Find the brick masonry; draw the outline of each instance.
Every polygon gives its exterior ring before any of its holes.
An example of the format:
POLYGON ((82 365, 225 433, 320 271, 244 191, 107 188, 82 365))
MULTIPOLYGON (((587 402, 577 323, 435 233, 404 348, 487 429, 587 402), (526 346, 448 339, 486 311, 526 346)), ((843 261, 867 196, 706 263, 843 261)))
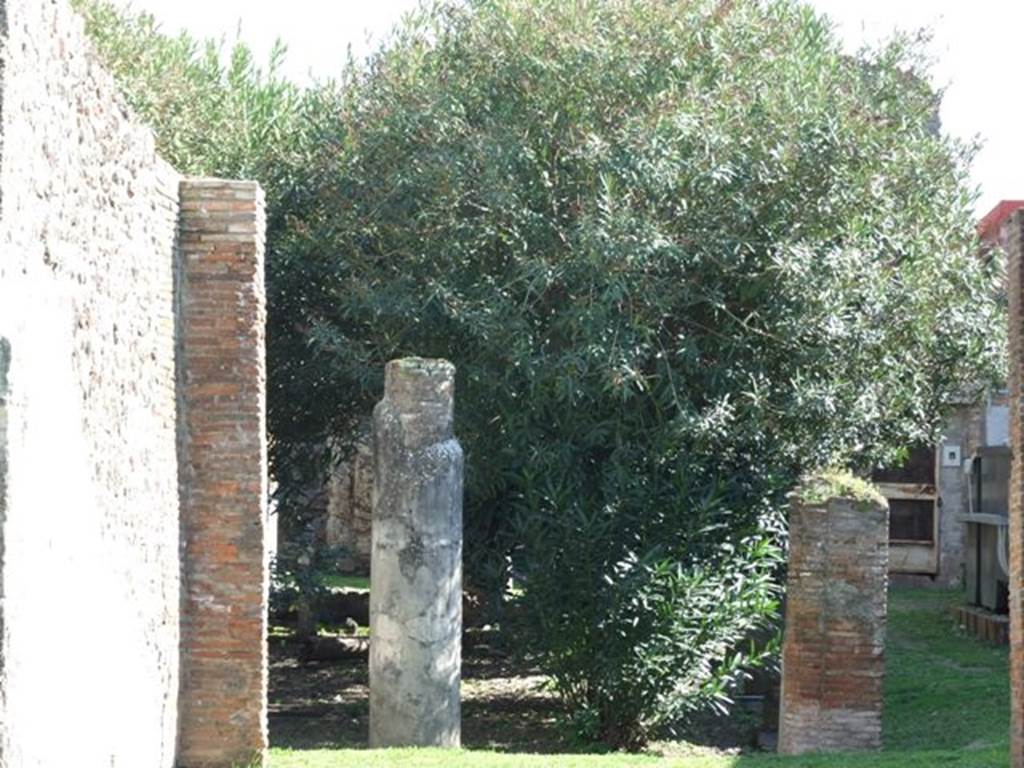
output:
POLYGON ((0 509, 0 762, 4 768, 176 768, 180 741, 205 755, 261 751, 265 736, 262 616, 266 584, 261 556, 264 472, 260 200, 256 185, 186 181, 157 154, 152 133, 134 118, 85 37, 83 25, 64 0, 0 0, 0 337, 6 369, 2 407, 6 439, 0 509), (182 569, 181 509, 192 509, 193 565, 182 569), (205 223, 194 211, 204 196, 228 211, 205 223), (183 569, 193 612, 182 651, 183 569), (187 412, 195 440, 179 445, 180 420, 187 412), (182 263, 178 235, 193 259, 182 263), (195 310, 187 326, 179 308, 195 310))
POLYGON ((1010 410, 1010 442, 1012 457, 1009 499, 1009 538, 1010 560, 1009 597, 1010 619, 1011 761, 1012 768, 1024 768, 1024 622, 1024 590, 1024 467, 1024 430, 1022 406, 1024 395, 1024 212, 1019 211, 1011 216, 1005 228, 1008 257, 1009 341, 1009 369, 1008 398, 1010 410))
POLYGON ((184 549, 181 671, 182 677, 178 763, 181 768, 228 768, 263 761, 267 744, 267 689, 266 626, 268 586, 267 513, 267 450, 266 446, 263 258, 264 216, 262 192, 255 183, 191 180, 181 184, 181 310, 183 431, 182 436, 182 533, 184 549))
POLYGON ((790 548, 785 630, 782 661, 783 673, 778 751, 785 754, 880 749, 888 558, 888 508, 883 499, 864 501, 834 497, 823 503, 805 503, 794 497, 790 515, 790 548))

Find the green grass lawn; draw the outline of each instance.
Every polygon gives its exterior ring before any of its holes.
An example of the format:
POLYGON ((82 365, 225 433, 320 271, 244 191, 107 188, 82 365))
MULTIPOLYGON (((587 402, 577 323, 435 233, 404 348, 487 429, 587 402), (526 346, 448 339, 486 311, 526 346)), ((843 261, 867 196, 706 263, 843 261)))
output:
POLYGON ((364 576, 353 576, 337 574, 328 574, 323 577, 323 584, 329 587, 369 592, 369 578, 364 576))
POLYGON ((926 768, 1004 768, 1007 763, 1009 696, 1006 651, 979 643, 956 632, 946 608, 956 599, 945 593, 901 590, 891 593, 886 676, 886 707, 884 717, 884 752, 877 753, 785 758, 764 754, 665 758, 654 755, 534 755, 473 751, 409 750, 271 750, 271 768, 624 768, 926 768))

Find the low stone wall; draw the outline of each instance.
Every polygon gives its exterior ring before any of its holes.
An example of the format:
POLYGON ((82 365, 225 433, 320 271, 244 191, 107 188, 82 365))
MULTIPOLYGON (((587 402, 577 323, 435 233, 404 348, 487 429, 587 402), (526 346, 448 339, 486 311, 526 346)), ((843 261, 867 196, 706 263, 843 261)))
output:
POLYGON ((888 506, 881 497, 860 499, 833 497, 820 501, 807 501, 796 495, 790 509, 790 550, 783 652, 779 750, 783 754, 873 749, 881 747, 881 728, 888 557, 888 506))

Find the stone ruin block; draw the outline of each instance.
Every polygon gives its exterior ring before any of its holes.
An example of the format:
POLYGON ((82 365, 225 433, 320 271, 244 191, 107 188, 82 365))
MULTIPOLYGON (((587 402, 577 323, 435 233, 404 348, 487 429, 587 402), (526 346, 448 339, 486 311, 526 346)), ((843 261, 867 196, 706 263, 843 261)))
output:
POLYGON ((184 178, 158 155, 155 137, 132 113, 67 0, 0 0, 0 101, 4 118, 0 146, 0 641, 0 762, 1 766, 126 766, 130 768, 231 768, 262 763, 266 741, 266 461, 262 194, 255 183, 184 178), (68 627, 85 628, 74 632, 73 652, 68 651, 68 627))
POLYGON ((328 479, 326 491, 326 505, 325 540, 328 547, 339 548, 343 551, 338 567, 344 572, 364 574, 369 573, 370 557, 372 541, 373 489, 373 454, 368 440, 358 442, 352 455, 348 460, 333 468, 328 479))

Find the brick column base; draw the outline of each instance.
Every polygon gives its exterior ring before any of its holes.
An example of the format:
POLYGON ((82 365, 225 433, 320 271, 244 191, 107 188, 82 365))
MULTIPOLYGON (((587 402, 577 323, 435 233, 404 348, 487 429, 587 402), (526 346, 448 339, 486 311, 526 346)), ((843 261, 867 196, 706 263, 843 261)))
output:
POLYGON ((835 497, 819 502, 805 501, 796 496, 790 512, 790 549, 782 672, 779 750, 783 754, 880 749, 888 570, 888 505, 883 498, 858 499, 835 497))

